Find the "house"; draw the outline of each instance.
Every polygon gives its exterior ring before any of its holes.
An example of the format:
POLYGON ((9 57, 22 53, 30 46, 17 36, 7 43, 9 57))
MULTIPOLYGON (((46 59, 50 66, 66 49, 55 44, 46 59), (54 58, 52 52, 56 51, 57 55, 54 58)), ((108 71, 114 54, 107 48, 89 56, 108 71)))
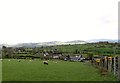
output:
POLYGON ((49 55, 50 54, 46 52, 45 54, 44 52, 44 57, 49 55))
POLYGON ((54 54, 53 57, 55 59, 57 59, 61 57, 63 55, 61 54, 54 54))
POLYGON ((78 57, 71 57, 70 61, 80 61, 80 58, 78 57))
POLYGON ((53 56, 54 60, 55 59, 59 58, 59 56, 53 56))
POLYGON ((68 57, 64 58, 65 61, 69 61, 67 60, 72 61, 81 61, 85 59, 85 58, 81 56, 83 55, 78 55, 80 56, 73 56, 69 58, 66 58, 68 57))

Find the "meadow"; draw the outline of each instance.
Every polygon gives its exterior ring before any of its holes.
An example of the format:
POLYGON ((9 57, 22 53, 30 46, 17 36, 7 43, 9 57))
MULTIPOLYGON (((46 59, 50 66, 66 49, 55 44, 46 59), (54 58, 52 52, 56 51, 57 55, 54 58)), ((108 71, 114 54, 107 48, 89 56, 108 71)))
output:
POLYGON ((42 60, 36 59, 34 61, 30 60, 20 60, 20 62, 16 59, 4 59, 2 62, 2 81, 116 81, 117 79, 111 75, 102 76, 97 68, 94 67, 85 63, 81 62, 73 62, 58 60, 50 60, 48 61, 49 65, 45 65, 42 60))
POLYGON ((2 61, 0 61, 0 83, 2 80, 2 61))
MULTIPOLYGON (((111 45, 113 44, 96 44, 98 43, 94 44, 88 44, 90 43, 86 44, 82 44, 70 45, 62 45, 58 46, 60 45, 56 46, 50 48, 53 49, 57 49, 61 52, 63 53, 76 54, 87 54, 91 53, 95 55, 101 55, 110 56, 114 56, 116 54, 120 54, 120 47, 115 48, 115 44, 111 45)), ((48 50, 50 49, 49 47, 48 50)))

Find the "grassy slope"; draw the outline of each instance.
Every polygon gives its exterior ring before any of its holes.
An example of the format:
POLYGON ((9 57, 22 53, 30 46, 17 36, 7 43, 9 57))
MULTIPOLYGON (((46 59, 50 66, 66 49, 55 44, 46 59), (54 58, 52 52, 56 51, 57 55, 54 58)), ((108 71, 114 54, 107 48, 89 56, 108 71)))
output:
MULTIPOLYGON (((106 46, 105 44, 80 44, 80 45, 63 45, 63 46, 55 46, 56 49, 58 49, 59 51, 67 53, 65 52, 74 53, 77 48, 78 51, 83 52, 83 50, 87 50, 88 52, 93 52, 94 54, 104 54, 107 55, 108 54, 108 55, 113 55, 114 51, 113 48, 115 46, 109 45, 108 43, 106 46), (102 47, 103 46, 103 47, 102 47)), ((116 51, 116 53, 120 53, 120 51, 118 50, 116 51), (118 51, 119 51, 119 52, 118 51)), ((120 48, 119 48, 120 49, 120 48)))
POLYGON ((80 62, 70 62, 60 61, 56 61, 59 63, 54 63, 53 61, 49 61, 49 65, 45 65, 41 62, 43 61, 30 61, 26 60, 28 61, 23 60, 20 62, 19 62, 15 60, 10 61, 6 60, 4 60, 3 63, 3 74, 2 72, 3 77, 3 81, 79 81, 77 80, 82 81, 100 81, 107 80, 111 81, 112 80, 116 80, 115 78, 111 76, 112 77, 106 77, 100 76, 99 72, 98 71, 98 70, 91 66, 80 62))

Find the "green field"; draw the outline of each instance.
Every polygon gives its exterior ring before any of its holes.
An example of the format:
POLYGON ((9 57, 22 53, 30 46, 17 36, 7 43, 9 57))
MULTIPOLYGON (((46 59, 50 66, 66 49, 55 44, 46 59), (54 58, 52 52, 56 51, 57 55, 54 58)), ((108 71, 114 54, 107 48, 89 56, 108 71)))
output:
POLYGON ((0 83, 2 80, 2 61, 0 59, 0 83))
MULTIPOLYGON (((79 53, 77 54, 81 53, 79 54, 86 54, 91 53, 101 55, 99 54, 104 55, 109 55, 114 56, 114 52, 117 54, 120 54, 120 48, 116 48, 115 51, 114 51, 114 47, 116 46, 109 44, 79 44, 75 45, 66 45, 54 46, 50 48, 54 49, 55 48, 59 50, 60 52, 65 53, 73 53, 71 54, 75 53, 76 49, 79 53)), ((48 50, 50 49, 49 47, 48 50)))
POLYGON ((97 69, 90 65, 86 64, 82 62, 72 62, 57 60, 52 60, 48 61, 49 63, 49 65, 44 65, 42 60, 37 60, 33 61, 27 60, 21 60, 21 62, 18 62, 18 60, 13 59, 9 61, 8 59, 2 61, 2 80, 5 81, 116 81, 117 79, 111 75, 107 76, 101 76, 101 75, 98 69, 97 69))

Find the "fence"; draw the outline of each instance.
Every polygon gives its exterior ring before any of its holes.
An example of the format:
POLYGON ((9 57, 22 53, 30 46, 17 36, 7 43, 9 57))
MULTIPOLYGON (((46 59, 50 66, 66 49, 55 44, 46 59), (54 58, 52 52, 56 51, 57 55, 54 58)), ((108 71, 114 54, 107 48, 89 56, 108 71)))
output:
POLYGON ((119 80, 120 82, 120 56, 112 57, 108 57, 106 56, 102 58, 97 58, 93 60, 92 61, 92 65, 96 65, 95 66, 103 69, 108 71, 109 72, 110 72, 114 73, 114 77, 115 75, 119 80))

